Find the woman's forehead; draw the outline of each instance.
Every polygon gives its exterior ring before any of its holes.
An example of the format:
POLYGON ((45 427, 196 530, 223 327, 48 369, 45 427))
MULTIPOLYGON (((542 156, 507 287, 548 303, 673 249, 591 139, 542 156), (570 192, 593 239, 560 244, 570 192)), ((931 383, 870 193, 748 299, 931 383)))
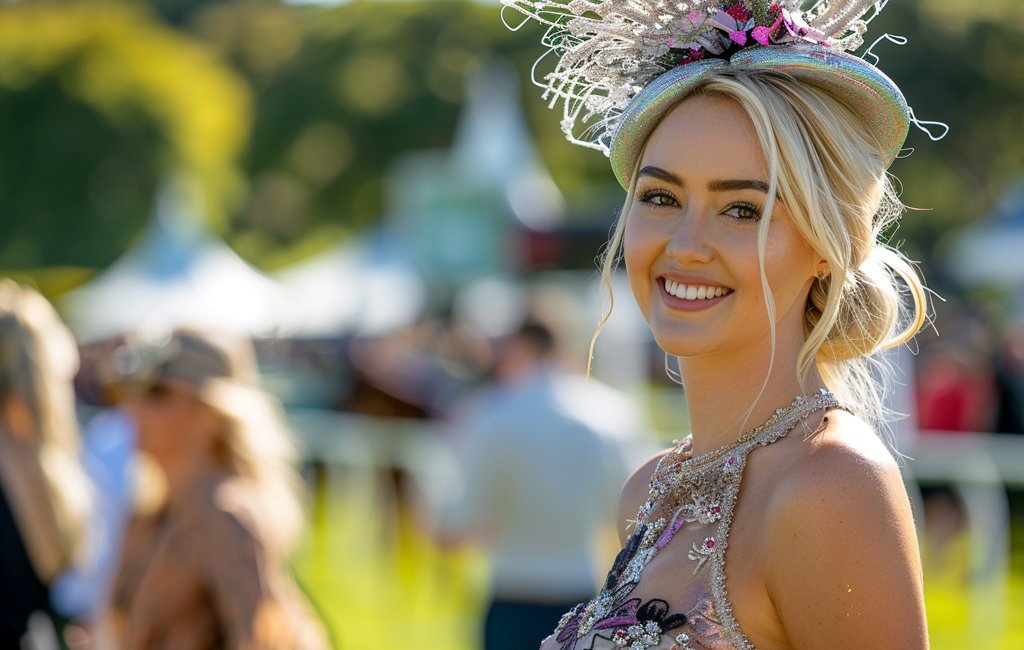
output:
POLYGON ((662 168, 682 178, 709 179, 738 178, 767 181, 767 168, 754 126, 749 117, 737 101, 720 95, 696 95, 685 100, 668 113, 652 134, 645 149, 641 162, 641 168, 649 165, 662 168))

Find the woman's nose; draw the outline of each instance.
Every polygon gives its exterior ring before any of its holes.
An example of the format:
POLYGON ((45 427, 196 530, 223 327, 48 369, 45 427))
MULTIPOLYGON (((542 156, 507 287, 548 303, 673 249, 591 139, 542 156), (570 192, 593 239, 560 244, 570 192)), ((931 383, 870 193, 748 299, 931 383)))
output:
POLYGON ((672 225, 673 230, 665 252, 681 265, 694 262, 699 263, 706 263, 711 261, 714 256, 713 247, 710 240, 712 234, 707 220, 703 218, 699 210, 691 204, 685 210, 680 212, 672 225))

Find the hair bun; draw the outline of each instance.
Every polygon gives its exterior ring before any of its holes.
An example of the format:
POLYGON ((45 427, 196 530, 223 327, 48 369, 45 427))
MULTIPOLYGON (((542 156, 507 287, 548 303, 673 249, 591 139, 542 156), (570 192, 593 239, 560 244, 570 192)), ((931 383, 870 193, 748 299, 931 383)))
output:
MULTIPOLYGON (((917 332, 924 320, 924 291, 919 277, 913 267, 897 253, 882 245, 875 245, 858 267, 853 269, 842 290, 835 321, 817 355, 817 362, 835 364, 869 355, 905 342, 917 332), (909 291, 920 297, 912 312, 907 312, 903 297, 909 291)), ((809 333, 820 320, 826 305, 832 279, 830 275, 822 280, 814 280, 808 300, 804 329, 809 333)))

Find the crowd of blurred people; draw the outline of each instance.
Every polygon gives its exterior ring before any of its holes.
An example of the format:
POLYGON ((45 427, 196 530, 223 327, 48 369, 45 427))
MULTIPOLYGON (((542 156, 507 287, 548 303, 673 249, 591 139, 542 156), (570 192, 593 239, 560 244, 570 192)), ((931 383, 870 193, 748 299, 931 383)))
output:
MULTIPOLYGON (((180 329, 157 336, 131 336, 80 348, 49 303, 34 290, 0 280, 0 606, 0 647, 24 650, 263 648, 320 649, 332 645, 316 608, 291 575, 287 560, 304 532, 307 490, 303 462, 279 401, 264 389, 286 365, 292 381, 317 388, 298 391, 300 404, 318 394, 316 406, 369 416, 435 421, 440 443, 450 448, 460 471, 441 499, 397 469, 392 471, 401 503, 442 548, 469 543, 486 547, 491 557, 491 601, 479 626, 485 650, 528 648, 553 628, 562 612, 591 596, 608 557, 614 555, 613 516, 617 492, 631 468, 656 447, 642 409, 625 393, 592 379, 565 358, 559 327, 526 310, 498 335, 473 335, 460 323, 428 318, 388 337, 315 342, 257 341, 218 332, 180 329)), ((918 424, 922 430, 1024 433, 1024 327, 1008 327, 999 344, 968 317, 949 328, 947 337, 927 342, 917 359, 918 424)), ((928 505, 948 495, 928 492, 928 505)))
POLYGON ((303 531, 303 485, 298 473, 298 458, 279 407, 260 387, 252 344, 243 339, 195 331, 176 331, 162 343, 121 350, 134 357, 131 369, 118 377, 120 408, 92 419, 83 450, 77 422, 73 384, 79 357, 73 337, 39 293, 2 280, 0 292, 0 538, 0 647, 27 650, 54 650, 58 648, 274 648, 327 649, 327 635, 287 571, 286 559, 303 531))
MULTIPOLYGON (((86 649, 325 648, 331 646, 317 612, 289 573, 288 558, 303 533, 307 490, 296 445, 279 401, 262 388, 255 346, 248 339, 219 332, 179 329, 162 336, 128 336, 80 349, 49 303, 34 291, 6 280, 0 283, 0 549, 0 647, 24 650, 86 649)), ((565 364, 556 329, 524 314, 517 325, 488 340, 430 320, 387 338, 321 346, 260 343, 264 357, 313 366, 312 374, 329 373, 336 393, 322 406, 377 417, 435 419, 461 470, 443 500, 420 495, 399 506, 420 509, 418 520, 440 545, 472 543, 491 549, 493 600, 483 625, 487 649, 529 647, 555 625, 562 610, 590 596, 608 556, 616 494, 643 445, 644 418, 631 398, 565 364)))

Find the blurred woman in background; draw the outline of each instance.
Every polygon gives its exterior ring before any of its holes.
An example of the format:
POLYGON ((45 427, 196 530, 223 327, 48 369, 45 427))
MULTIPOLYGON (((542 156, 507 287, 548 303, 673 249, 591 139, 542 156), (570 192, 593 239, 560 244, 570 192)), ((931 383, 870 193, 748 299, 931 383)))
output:
MULTIPOLYGON (((90 510, 91 487, 78 461, 79 435, 75 414, 72 381, 78 367, 78 350, 72 337, 50 304, 40 295, 9 280, 0 280, 0 648, 38 647, 38 642, 22 642, 34 613, 51 611, 48 586, 61 570, 82 557, 84 532, 90 510)), ((39 635, 38 624, 33 625, 32 639, 39 635)), ((50 643, 57 643, 51 626, 50 643)))
POLYGON ((131 525, 114 593, 112 628, 124 648, 191 650, 222 648, 319 650, 328 646, 323 631, 285 567, 286 559, 302 532, 301 482, 296 470, 297 456, 277 406, 259 387, 253 350, 250 342, 206 333, 178 332, 163 346, 150 350, 150 361, 143 360, 142 388, 134 404, 140 451, 157 462, 166 489, 162 504, 152 515, 137 518, 131 525))

